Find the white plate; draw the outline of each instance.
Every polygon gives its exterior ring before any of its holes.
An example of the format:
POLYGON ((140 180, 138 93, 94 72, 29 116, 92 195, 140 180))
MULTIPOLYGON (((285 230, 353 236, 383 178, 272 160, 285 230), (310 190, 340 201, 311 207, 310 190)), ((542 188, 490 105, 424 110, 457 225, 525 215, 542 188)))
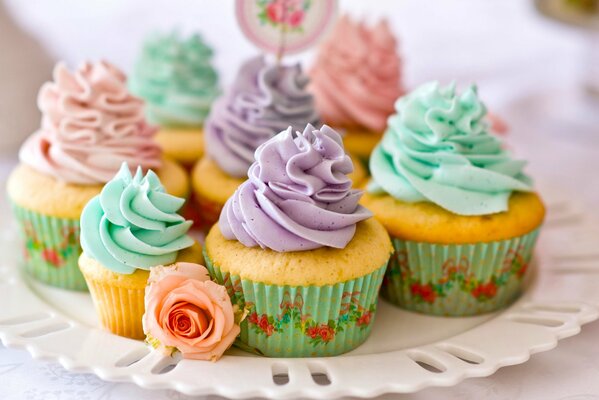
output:
POLYGON ((5 229, 0 236, 0 253, 4 256, 0 266, 0 338, 5 345, 26 348, 34 357, 57 360, 68 370, 94 373, 104 380, 133 382, 145 388, 167 388, 191 395, 220 395, 233 398, 261 397, 274 398, 334 398, 344 396, 371 397, 385 393, 406 393, 432 386, 452 386, 466 378, 492 375, 499 367, 523 363, 534 353, 554 348, 560 339, 578 334, 582 325, 599 318, 597 282, 586 277, 599 271, 596 264, 599 254, 595 248, 596 234, 582 225, 581 215, 570 203, 556 200, 550 205, 552 210, 541 240, 537 275, 524 298, 505 311, 485 316, 466 318, 429 317, 400 310, 382 301, 372 335, 364 345, 349 354, 332 358, 308 359, 272 359, 256 357, 235 349, 217 363, 170 359, 148 351, 143 343, 115 336, 99 329, 89 295, 53 289, 30 281, 19 273, 16 266, 18 249, 13 229, 5 229), (564 292, 564 285, 575 285, 582 301, 546 301, 564 292), (565 233, 571 242, 565 250, 555 251, 555 242, 563 243, 565 233))

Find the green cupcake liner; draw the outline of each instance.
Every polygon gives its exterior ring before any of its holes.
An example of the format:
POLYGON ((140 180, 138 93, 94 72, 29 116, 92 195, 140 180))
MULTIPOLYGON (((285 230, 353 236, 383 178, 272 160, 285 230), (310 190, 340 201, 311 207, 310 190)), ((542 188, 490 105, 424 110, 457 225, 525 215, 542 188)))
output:
POLYGON ((321 357, 338 355, 356 348, 366 340, 370 333, 376 312, 378 294, 386 267, 385 265, 371 273, 356 279, 332 285, 318 286, 306 286, 270 285, 243 279, 238 276, 222 272, 204 252, 206 265, 212 277, 219 283, 226 287, 233 303, 249 312, 241 325, 241 332, 236 345, 244 350, 270 357, 321 357))
POLYGON ((391 258, 380 293, 387 300, 405 309, 431 315, 454 316, 470 316, 491 312, 507 306, 516 300, 522 292, 525 280, 530 272, 529 264, 539 231, 539 228, 525 235, 506 240, 472 244, 456 244, 446 245, 408 241, 392 237, 395 252, 391 258))
POLYGON ((23 239, 22 263, 27 273, 36 279, 49 285, 65 289, 83 291, 88 291, 87 286, 78 266, 78 258, 81 253, 81 248, 79 242, 80 228, 78 219, 60 218, 45 215, 20 207, 13 203, 12 206, 14 214, 18 222, 20 233, 23 239))

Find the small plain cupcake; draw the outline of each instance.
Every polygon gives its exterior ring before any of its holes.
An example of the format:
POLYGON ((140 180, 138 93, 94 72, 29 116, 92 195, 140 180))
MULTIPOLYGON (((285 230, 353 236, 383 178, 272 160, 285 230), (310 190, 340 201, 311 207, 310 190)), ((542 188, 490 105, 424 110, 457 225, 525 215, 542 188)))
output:
POLYGON ((373 27, 354 21, 349 16, 343 16, 338 21, 332 32, 322 43, 313 66, 309 73, 311 80, 309 88, 315 95, 316 105, 324 123, 345 132, 344 139, 346 150, 367 164, 368 158, 376 144, 380 141, 386 126, 387 118, 392 114, 395 100, 402 95, 404 91, 401 83, 401 63, 397 48, 397 42, 386 21, 381 21, 373 27))
POLYGON ((496 310, 512 303, 524 289, 533 250, 545 212, 541 199, 532 189, 531 180, 522 172, 525 162, 513 159, 503 148, 499 139, 489 133, 485 106, 479 99, 474 85, 462 93, 456 93, 454 86, 441 87, 438 83, 429 83, 397 101, 397 114, 389 119, 389 125, 382 141, 375 149, 370 160, 372 180, 362 201, 386 227, 392 237, 395 253, 390 262, 382 291, 383 297, 403 308, 428 314, 455 316, 475 315, 496 310))
POLYGON ((160 127, 156 137, 165 154, 186 166, 191 166, 204 155, 203 125, 213 102, 219 94, 218 75, 212 65, 213 52, 198 34, 183 38, 174 32, 167 34, 154 34, 147 38, 129 80, 129 86, 132 93, 146 100, 146 114, 149 122, 160 127))
POLYGON ((82 209, 89 200, 100 192, 102 185, 111 179, 125 160, 131 165, 155 169, 164 181, 169 192, 178 196, 186 196, 189 189, 188 177, 178 164, 162 158, 160 149, 153 139, 154 130, 146 124, 141 100, 130 95, 126 87, 124 74, 108 62, 85 63, 72 73, 60 62, 54 69, 54 81, 42 86, 38 98, 38 105, 43 115, 41 128, 27 139, 21 148, 19 156, 21 162, 9 177, 7 190, 23 239, 23 265, 31 276, 50 285, 73 290, 86 290, 85 282, 77 266, 77 260, 81 251, 79 244, 79 219, 82 209))
POLYGON ((352 350, 364 342, 370 333, 376 310, 378 293, 392 248, 388 235, 382 225, 372 218, 369 211, 357 204, 362 192, 353 188, 348 175, 352 170, 352 161, 344 150, 341 137, 326 125, 319 130, 308 125, 303 132, 293 133, 290 127, 260 146, 248 174, 250 179, 241 185, 227 202, 216 225, 211 230, 206 239, 204 254, 207 267, 216 281, 226 286, 233 301, 242 309, 248 310, 248 317, 242 322, 239 347, 269 357, 297 357, 332 356, 352 350))
MULTIPOLYGON (((241 68, 234 83, 227 93, 216 102, 206 123, 206 132, 207 156, 198 162, 192 173, 192 184, 200 215, 200 225, 205 228, 209 228, 217 221, 222 207, 238 186, 247 179, 247 172, 254 159, 254 153, 258 146, 289 126, 293 129, 302 129, 309 123, 319 126, 319 117, 315 109, 313 97, 305 88, 308 82, 307 76, 303 74, 299 64, 288 66, 267 62, 261 55, 247 61, 241 68)), ((352 178, 360 182, 366 177, 363 169, 357 168, 352 178)))
POLYGON ((128 166, 124 162, 117 175, 104 186, 100 194, 89 201, 81 214, 81 244, 83 251, 79 259, 79 266, 86 280, 102 326, 115 334, 136 339, 143 339, 142 317, 144 313, 144 293, 151 267, 168 265, 181 261, 202 263, 201 248, 186 234, 192 223, 176 213, 184 205, 185 199, 167 194, 158 177, 151 170, 144 176, 140 168, 133 177, 128 166))

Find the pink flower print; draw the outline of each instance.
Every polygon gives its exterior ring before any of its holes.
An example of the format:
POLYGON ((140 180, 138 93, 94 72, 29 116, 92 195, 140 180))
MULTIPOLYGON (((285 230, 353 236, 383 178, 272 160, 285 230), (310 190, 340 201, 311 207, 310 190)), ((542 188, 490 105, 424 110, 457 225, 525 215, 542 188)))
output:
POLYGON ((287 22, 289 26, 293 27, 297 27, 301 25, 304 20, 305 14, 302 10, 296 10, 291 13, 287 18, 287 22))
POLYGON ((283 17, 284 13, 284 1, 279 1, 275 0, 268 4, 266 8, 266 12, 268 19, 274 23, 278 23, 282 22, 283 17))
POLYGON ((54 267, 58 267, 62 266, 63 263, 58 252, 52 249, 44 249, 41 254, 43 259, 48 263, 54 266, 54 267))

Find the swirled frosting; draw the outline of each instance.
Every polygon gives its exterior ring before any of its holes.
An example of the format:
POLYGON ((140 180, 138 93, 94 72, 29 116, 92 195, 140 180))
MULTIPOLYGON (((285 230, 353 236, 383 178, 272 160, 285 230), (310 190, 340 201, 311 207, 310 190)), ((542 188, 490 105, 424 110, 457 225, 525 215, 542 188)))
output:
POLYGON ((135 166, 140 166, 145 169, 160 167, 161 150, 153 140, 154 130, 146 124, 143 109, 143 102, 129 93, 126 87, 126 79, 124 73, 105 61, 94 64, 84 63, 74 72, 70 72, 63 63, 58 63, 53 72, 54 81, 43 85, 38 96, 38 105, 43 114, 41 129, 29 137, 22 147, 19 155, 22 162, 40 171, 63 181, 78 184, 98 184, 108 182, 117 172, 123 161, 135 166))
POLYGON ((100 194, 92 199, 83 210, 81 218, 81 244, 85 254, 101 263, 105 267, 117 273, 129 274, 138 269, 148 270, 156 265, 169 265, 176 261, 178 251, 191 246, 194 241, 186 234, 193 222, 187 221, 176 212, 183 206, 185 200, 166 193, 158 177, 150 169, 144 177, 140 167, 133 177, 127 164, 123 163, 117 175, 105 185, 100 194))
POLYGON ((244 177, 253 161, 253 155, 258 146, 289 126, 295 129, 303 129, 307 123, 318 125, 319 118, 314 105, 313 96, 305 89, 309 79, 302 72, 299 64, 290 66, 267 64, 263 57, 259 56, 251 59, 242 66, 234 83, 227 94, 215 102, 205 126, 205 136, 207 152, 223 171, 234 177, 244 177))
POLYGON ((248 247, 258 246, 281 252, 308 250, 326 246, 343 249, 353 237, 356 229, 356 223, 372 216, 369 211, 358 204, 362 191, 352 189, 352 183, 347 175, 353 171, 352 161, 345 152, 340 135, 326 125, 319 130, 308 124, 303 132, 298 132, 294 135, 291 127, 261 145, 255 153, 255 160, 248 172, 249 179, 241 185, 226 203, 220 217, 219 226, 225 238, 236 239, 248 247))
POLYGON ((151 123, 163 126, 198 126, 202 125, 210 109, 212 103, 219 93, 217 73, 211 64, 212 50, 205 44, 200 36, 196 34, 184 39, 174 32, 166 35, 155 34, 146 40, 139 58, 129 79, 129 86, 132 92, 146 101, 146 115, 151 123))
POLYGON ((397 50, 397 43, 386 21, 382 21, 372 28, 368 27, 364 24, 353 21, 347 16, 343 16, 337 23, 331 34, 322 44, 310 74, 311 82, 310 89, 315 95, 317 108, 324 122, 333 126, 362 128, 381 133, 385 128, 387 119, 393 112, 393 103, 404 92, 400 82, 401 63, 397 50))
POLYGON ((391 117, 382 141, 375 149, 370 159, 370 167, 373 179, 368 189, 374 192, 383 191, 400 200, 408 202, 430 201, 458 215, 483 215, 506 211, 508 207, 508 200, 512 191, 531 191, 531 180, 523 173, 524 161, 515 160, 502 148, 500 140, 489 133, 489 126, 485 119, 486 109, 478 97, 476 87, 472 86, 460 94, 456 93, 454 84, 442 88, 436 81, 422 86, 410 94, 398 100, 396 104, 397 113, 391 117))

